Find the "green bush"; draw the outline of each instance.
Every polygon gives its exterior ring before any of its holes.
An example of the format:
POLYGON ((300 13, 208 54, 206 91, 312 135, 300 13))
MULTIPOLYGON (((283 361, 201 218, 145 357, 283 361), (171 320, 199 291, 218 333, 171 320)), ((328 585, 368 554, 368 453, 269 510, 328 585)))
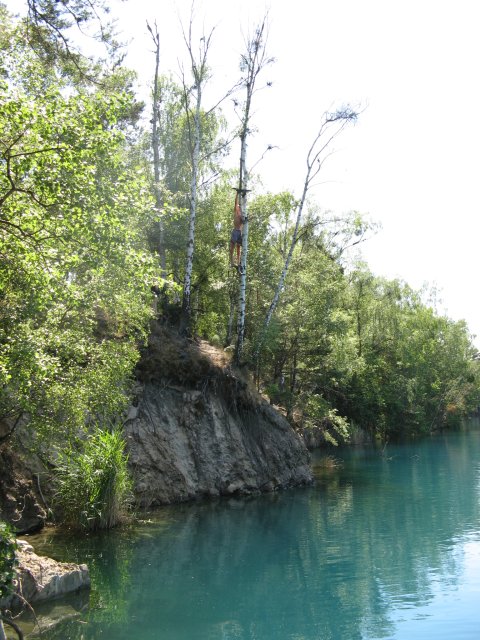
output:
POLYGON ((121 430, 105 431, 98 427, 87 439, 79 452, 72 449, 61 454, 56 471, 57 490, 56 503, 60 508, 64 523, 75 528, 84 528, 91 530, 112 528, 124 520, 131 502, 131 491, 132 485, 127 466, 128 459, 124 452, 125 444, 121 430))
POLYGON ((15 551, 17 546, 10 528, 5 522, 0 521, 0 600, 7 597, 13 591, 13 581, 15 574, 15 568, 16 562, 15 551))
POLYGON ((338 446, 339 443, 346 443, 350 441, 349 423, 345 418, 338 414, 337 410, 330 407, 327 401, 319 394, 311 394, 305 402, 305 427, 310 428, 319 427, 323 430, 324 440, 334 446, 338 446))

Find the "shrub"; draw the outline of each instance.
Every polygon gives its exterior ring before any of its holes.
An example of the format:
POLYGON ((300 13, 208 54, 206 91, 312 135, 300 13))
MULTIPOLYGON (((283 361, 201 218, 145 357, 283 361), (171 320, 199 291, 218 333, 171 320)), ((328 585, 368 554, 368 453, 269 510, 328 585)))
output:
POLYGON ((71 450, 61 453, 56 473, 57 488, 56 501, 61 510, 63 521, 69 526, 91 530, 104 529, 114 527, 124 519, 131 501, 131 489, 132 485, 127 465, 128 459, 124 452, 125 444, 121 430, 106 431, 98 427, 84 442, 81 451, 71 450))
POLYGON ((15 555, 15 551, 17 547, 11 529, 7 523, 0 521, 0 600, 6 598, 13 591, 13 581, 15 574, 16 559, 15 555))

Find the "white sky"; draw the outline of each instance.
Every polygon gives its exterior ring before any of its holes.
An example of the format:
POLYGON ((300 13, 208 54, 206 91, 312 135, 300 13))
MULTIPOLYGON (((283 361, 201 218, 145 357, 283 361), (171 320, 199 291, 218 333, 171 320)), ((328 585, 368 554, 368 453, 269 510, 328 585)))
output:
MULTIPOLYGON (((378 235, 363 246, 362 253, 374 273, 391 278, 399 276, 418 289, 425 281, 438 287, 443 305, 438 309, 453 318, 466 320, 480 347, 480 299, 477 295, 477 246, 480 228, 479 210, 480 94, 478 87, 480 44, 478 33, 480 6, 476 0, 298 0, 197 0, 195 4, 196 27, 215 28, 210 59, 216 89, 227 88, 239 78, 238 62, 245 36, 269 9, 268 52, 277 60, 263 75, 274 85, 257 94, 255 122, 258 130, 248 152, 251 165, 270 143, 280 148, 269 152, 257 168, 267 190, 291 189, 298 195, 303 184, 306 154, 324 111, 345 102, 366 107, 357 124, 336 142, 336 154, 326 163, 323 181, 313 195, 321 207, 341 213, 355 208, 383 225, 378 235)), ((140 73, 141 80, 149 80, 154 70, 153 46, 144 22, 156 20, 161 40, 161 71, 178 73, 178 60, 186 55, 179 24, 189 19, 191 0, 110 0, 122 37, 131 39, 126 63, 140 73)), ((19 8, 22 0, 8 0, 19 8)))

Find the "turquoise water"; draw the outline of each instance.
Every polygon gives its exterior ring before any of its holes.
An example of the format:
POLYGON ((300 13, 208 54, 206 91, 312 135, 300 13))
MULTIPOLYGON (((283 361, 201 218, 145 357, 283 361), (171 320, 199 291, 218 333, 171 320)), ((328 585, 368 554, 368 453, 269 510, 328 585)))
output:
POLYGON ((88 602, 73 599, 62 604, 64 613, 81 610, 77 617, 41 638, 69 640, 271 640, 476 639, 480 637, 480 430, 435 437, 415 444, 388 446, 384 452, 367 448, 335 452, 345 461, 341 470, 319 474, 317 486, 247 499, 229 499, 163 509, 144 524, 105 535, 66 540, 47 533, 35 543, 38 549, 42 543, 60 560, 84 561, 90 564, 94 586, 88 602))

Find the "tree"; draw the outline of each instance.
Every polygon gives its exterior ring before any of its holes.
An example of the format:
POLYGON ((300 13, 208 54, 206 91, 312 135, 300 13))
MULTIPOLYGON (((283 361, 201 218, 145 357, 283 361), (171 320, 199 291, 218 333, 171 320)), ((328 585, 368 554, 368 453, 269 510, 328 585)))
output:
MULTIPOLYGON (((324 213, 322 216, 308 216, 298 232, 295 250, 292 255, 291 266, 282 297, 282 301, 265 334, 261 360, 258 364, 257 378, 274 402, 282 405, 290 418, 298 423, 326 427, 327 423, 324 419, 328 417, 329 432, 339 420, 333 418, 338 402, 337 394, 341 392, 341 382, 348 374, 348 370, 354 363, 355 352, 351 350, 350 321, 348 316, 342 309, 345 295, 346 281, 341 264, 336 256, 338 252, 335 242, 339 240, 343 243, 341 228, 349 224, 337 219, 330 229, 326 222, 331 217, 324 213)), ((276 236, 270 240, 272 249, 278 251, 276 274, 283 263, 290 247, 290 241, 295 229, 295 218, 278 230, 276 236)), ((264 300, 263 309, 268 309, 271 300, 270 293, 271 289, 266 282, 264 289, 264 300)), ((264 317, 263 313, 258 323, 262 328, 264 317)))
POLYGON ((308 193, 326 158, 325 153, 333 139, 338 136, 348 123, 355 122, 358 114, 349 107, 345 107, 334 112, 324 114, 320 129, 311 146, 307 155, 307 170, 301 197, 297 205, 297 213, 295 227, 291 239, 290 245, 280 277, 271 303, 266 315, 262 331, 256 348, 255 361, 258 361, 264 338, 272 317, 277 307, 291 261, 293 253, 297 240, 303 211, 308 193))
POLYGON ((0 416, 16 423, 21 415, 29 415, 30 426, 49 433, 54 428, 67 432, 83 427, 85 420, 94 416, 100 421, 118 412, 126 404, 131 373, 150 313, 146 283, 151 266, 142 221, 152 208, 146 184, 132 166, 125 148, 124 120, 131 111, 132 101, 127 93, 111 93, 104 90, 62 92, 51 69, 45 70, 27 48, 20 30, 14 42, 10 41, 4 59, 9 76, 2 88, 0 115, 0 257, 0 294, 2 298, 0 317, 0 416))
MULTIPOLYGON (((158 139, 159 183, 156 182, 150 156, 145 155, 145 171, 151 181, 152 195, 156 189, 162 204, 162 212, 160 220, 163 223, 167 280, 171 283, 173 279, 175 288, 183 289, 186 264, 186 243, 190 221, 190 196, 192 180, 192 169, 190 136, 193 129, 193 112, 185 109, 184 92, 182 87, 169 78, 162 76, 158 80, 159 107, 157 111, 158 123, 156 134, 158 139)), ((197 171, 197 191, 195 223, 194 233, 196 238, 199 220, 198 211, 200 206, 203 212, 202 201, 209 198, 212 183, 222 174, 220 163, 226 152, 228 141, 223 140, 224 120, 217 110, 200 110, 201 147, 197 171)), ((149 229, 149 243, 153 252, 159 253, 158 215, 154 214, 156 219, 152 217, 149 229)), ((201 277, 196 258, 192 260, 191 293, 195 290, 197 277, 201 277)), ((151 136, 144 148, 150 152, 151 146, 151 136)), ((192 307, 192 325, 195 320, 192 307)), ((212 228, 208 234, 211 240, 212 228)))
POLYGON ((349 299, 356 346, 356 364, 350 377, 344 379, 344 393, 338 405, 339 410, 357 425, 385 439, 406 435, 430 432, 435 429, 454 424, 475 407, 478 400, 478 365, 475 360, 475 350, 470 341, 465 325, 437 315, 434 309, 423 301, 427 292, 414 290, 400 280, 387 280, 373 276, 364 265, 360 265, 350 273, 349 299))
POLYGON ((100 85, 110 74, 112 70, 120 65, 123 58, 120 45, 116 40, 112 22, 107 19, 110 10, 106 0, 70 0, 64 3, 57 0, 27 0, 26 37, 29 44, 46 66, 55 66, 75 78, 77 83, 96 84, 100 85), (93 39, 105 46, 107 58, 93 63, 81 53, 72 33, 76 29, 76 41, 82 38, 93 39), (107 61, 111 63, 107 70, 107 61))
POLYGON ((189 53, 193 86, 188 89, 183 78, 184 94, 184 102, 187 118, 191 159, 190 211, 187 242, 186 263, 183 290, 182 309, 181 332, 191 334, 191 280, 192 276, 195 236, 195 228, 197 209, 197 195, 200 155, 202 139, 201 120, 202 97, 205 84, 208 79, 208 73, 207 58, 213 30, 207 36, 203 35, 200 39, 200 43, 198 59, 196 59, 193 52, 192 31, 192 23, 192 16, 189 23, 188 37, 184 32, 184 39, 189 53), (194 108, 190 109, 190 101, 193 97, 194 103, 194 108))
POLYGON ((242 114, 240 130, 240 140, 241 144, 239 174, 239 183, 240 205, 243 218, 242 247, 238 301, 237 336, 234 359, 237 365, 241 363, 245 336, 246 300, 247 266, 249 222, 248 218, 247 197, 249 182, 249 174, 247 168, 247 149, 248 137, 251 132, 251 116, 252 100, 254 95, 259 74, 273 59, 267 57, 266 50, 266 35, 267 23, 265 17, 246 44, 246 51, 241 57, 241 70, 244 74, 243 83, 246 95, 242 114))
POLYGON ((157 27, 155 22, 155 34, 147 21, 147 27, 152 37, 155 47, 155 68, 152 101, 152 142, 153 154, 154 176, 154 191, 157 215, 158 217, 158 248, 160 261, 161 273, 162 278, 166 277, 166 261, 163 214, 163 210, 164 206, 160 183, 160 142, 158 129, 160 120, 160 106, 161 100, 159 74, 160 52, 160 40, 157 27))

